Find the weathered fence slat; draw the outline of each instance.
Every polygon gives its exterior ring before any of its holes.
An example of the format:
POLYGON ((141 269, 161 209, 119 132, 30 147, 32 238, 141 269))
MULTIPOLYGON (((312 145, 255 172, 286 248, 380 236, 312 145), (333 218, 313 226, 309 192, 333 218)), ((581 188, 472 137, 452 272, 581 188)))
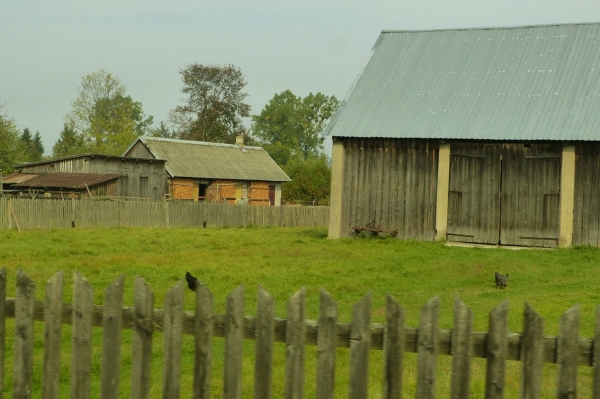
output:
POLYGON ((270 399, 272 396, 272 375, 273 359, 274 325, 274 300, 272 296, 261 287, 259 287, 257 301, 256 337, 255 352, 255 362, 254 399, 270 399))
POLYGON ((152 349, 153 319, 154 295, 152 291, 141 277, 137 276, 134 283, 134 307, 133 318, 132 361, 132 372, 131 399, 148 399, 150 396, 151 374, 152 349))
POLYGON ((74 276, 74 286, 72 314, 72 347, 71 370, 71 398, 86 399, 90 397, 90 381, 92 342, 93 291, 87 280, 75 271, 74 276))
POLYGON ((17 289, 15 313, 15 331, 16 331, 14 343, 14 375, 13 379, 14 385, 13 398, 31 398, 31 389, 33 370, 33 344, 34 320, 33 316, 35 297, 35 284, 20 268, 17 273, 17 289))
POLYGON ((558 339, 557 358, 558 369, 557 384, 557 399, 569 399, 576 398, 577 367, 578 359, 578 331, 580 308, 576 305, 561 316, 560 323, 560 330, 558 339))
POLYGON ((487 357, 486 386, 486 399, 500 399, 504 397, 505 377, 505 368, 507 349, 508 317, 508 300, 505 300, 490 312, 489 319, 489 332, 488 332, 486 353, 487 357))
POLYGON ((211 381, 212 350, 213 328, 213 294, 204 284, 198 283, 196 289, 195 337, 194 383, 194 399, 209 399, 211 391, 210 385, 211 381))
POLYGON ((439 296, 429 300, 426 305, 422 307, 420 314, 419 330, 418 337, 417 382, 417 397, 420 399, 435 398, 437 361, 438 331, 439 307, 439 296))
POLYGON ((242 373, 243 351, 244 323, 244 286, 240 284, 233 292, 229 294, 226 301, 225 327, 225 348, 224 371, 224 393, 223 397, 226 399, 240 399, 242 392, 242 373))
POLYGON ((337 324, 337 304, 331 296, 325 289, 320 288, 320 308, 318 324, 318 334, 317 341, 318 353, 316 399, 332 399, 334 396, 336 361, 335 363, 337 336, 336 332, 337 324))
POLYGON ((600 304, 596 307, 595 330, 595 334, 593 344, 593 368, 594 366, 593 375, 593 399, 600 399, 600 304))
POLYGON ((383 388, 382 399, 400 399, 402 396, 402 381, 403 359, 405 348, 405 325, 405 314, 404 310, 392 296, 388 295, 386 299, 386 318, 383 349, 384 353, 383 388))
POLYGON ((456 297, 454 301, 454 328, 452 331, 451 343, 452 363, 451 390, 451 399, 470 398, 471 394, 470 379, 471 374, 472 340, 472 324, 473 316, 472 312, 469 308, 463 301, 456 297))
POLYGON ((526 399, 539 399, 541 394, 541 381, 543 361, 544 339, 543 331, 544 329, 544 320, 535 310, 530 304, 526 302, 524 313, 524 327, 522 341, 522 363, 521 398, 526 399))
POLYGON ((368 397, 368 374, 369 354, 371 338, 371 300, 372 294, 368 293, 358 302, 354 306, 351 326, 350 343, 350 364, 349 393, 348 397, 351 399, 359 399, 368 397))
MULTIPOLYGON (((6 339, 5 330, 6 304, 6 267, 0 269, 0 387, 4 387, 4 376, 5 354, 5 337, 6 339)), ((0 389, 0 399, 3 399, 3 389, 0 389)))
POLYGON ((184 284, 180 281, 168 291, 165 296, 165 305, 163 343, 163 371, 162 369, 163 380, 162 395, 163 399, 178 399, 180 395, 181 363, 182 337, 184 284))
POLYGON ((61 323, 63 299, 63 285, 64 277, 63 272, 57 272, 46 284, 44 322, 45 326, 44 349, 44 357, 42 389, 42 397, 46 399, 59 398, 60 369, 61 349, 61 323))
POLYGON ((304 288, 298 291, 288 300, 286 330, 286 351, 285 374, 285 390, 284 395, 286 399, 298 399, 304 397, 304 349, 306 337, 305 308, 306 289, 304 288))
POLYGON ((125 276, 121 275, 104 290, 103 320, 102 349, 101 382, 101 398, 106 399, 115 398, 119 396, 120 371, 121 355, 121 332, 123 300, 123 287, 125 276))

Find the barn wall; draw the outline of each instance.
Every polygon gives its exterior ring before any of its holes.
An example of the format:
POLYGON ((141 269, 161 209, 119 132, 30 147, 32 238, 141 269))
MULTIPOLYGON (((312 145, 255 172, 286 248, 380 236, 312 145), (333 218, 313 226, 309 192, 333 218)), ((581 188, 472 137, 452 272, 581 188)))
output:
POLYGON ((376 226, 383 230, 397 230, 399 239, 435 240, 435 213, 437 189, 437 176, 439 143, 435 141, 392 139, 355 139, 345 138, 344 143, 344 153, 341 224, 340 235, 347 236, 351 234, 353 226, 376 226))
POLYGON ((600 246, 600 143, 594 143, 591 142, 583 144, 576 144, 575 177, 574 200, 573 225, 573 245, 583 245, 600 246))
POLYGON ((155 158, 141 141, 137 141, 136 144, 123 156, 137 158, 151 159, 155 159, 155 158))

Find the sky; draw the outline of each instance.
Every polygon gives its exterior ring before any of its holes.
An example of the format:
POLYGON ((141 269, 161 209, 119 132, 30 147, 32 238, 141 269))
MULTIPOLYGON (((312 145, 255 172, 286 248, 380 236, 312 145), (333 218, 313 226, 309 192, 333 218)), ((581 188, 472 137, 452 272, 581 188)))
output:
POLYGON ((285 0, 175 0, 170 2, 153 0, 106 0, 98 1, 76 0, 0 0, 0 98, 1 112, 14 118, 19 128, 41 133, 46 155, 51 155, 53 146, 60 134, 65 116, 70 110, 83 76, 104 70, 119 78, 133 99, 142 103, 145 114, 154 116, 154 126, 167 121, 170 110, 183 103, 182 86, 179 70, 190 64, 221 65, 231 64, 241 69, 247 82, 248 103, 252 106, 251 114, 258 114, 275 94, 288 90, 301 97, 318 92, 343 100, 367 60, 381 30, 416 30, 537 25, 564 23, 600 22, 600 1, 596 0, 318 0, 289 1, 285 0))

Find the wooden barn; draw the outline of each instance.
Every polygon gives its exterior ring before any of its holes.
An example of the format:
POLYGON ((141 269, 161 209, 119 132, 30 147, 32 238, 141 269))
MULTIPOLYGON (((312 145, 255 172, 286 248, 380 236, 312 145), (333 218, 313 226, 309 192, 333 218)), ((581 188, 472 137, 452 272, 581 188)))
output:
MULTIPOLYGON (((117 175, 117 180, 112 179, 108 182, 103 182, 107 187, 99 188, 98 194, 124 199, 142 199, 157 201, 164 199, 165 191, 165 162, 161 160, 128 158, 115 156, 96 154, 82 154, 17 165, 15 166, 16 174, 6 176, 3 185, 5 189, 14 189, 22 191, 19 187, 31 192, 34 188, 26 185, 38 182, 39 183, 65 184, 68 186, 48 186, 44 193, 54 192, 56 197, 61 197, 61 189, 67 190, 69 184, 89 184, 86 182, 96 182, 99 175, 106 176, 117 175), (27 182, 22 178, 27 175, 40 176, 35 180, 27 182), (42 175, 50 175, 42 179, 42 175)), ((41 191, 43 186, 38 186, 36 190, 41 191)))
POLYGON ((71 199, 94 198, 107 197, 115 197, 117 191, 118 181, 121 175, 114 173, 101 174, 97 173, 73 173, 55 172, 53 173, 31 174, 15 173, 8 176, 3 182, 7 194, 14 197, 22 198, 71 199))
POLYGON ((281 205, 281 183, 291 180, 262 147, 246 146, 240 137, 235 145, 194 141, 146 137, 139 137, 123 155, 139 158, 158 159, 166 161, 168 195, 171 199, 213 202, 224 202, 232 204, 269 205, 281 205))
POLYGON ((359 231, 389 232, 401 239, 438 240, 485 244, 545 247, 600 244, 600 23, 585 24, 425 31, 383 31, 376 42, 368 62, 325 131, 333 140, 332 181, 329 237, 334 238, 350 236, 359 231))

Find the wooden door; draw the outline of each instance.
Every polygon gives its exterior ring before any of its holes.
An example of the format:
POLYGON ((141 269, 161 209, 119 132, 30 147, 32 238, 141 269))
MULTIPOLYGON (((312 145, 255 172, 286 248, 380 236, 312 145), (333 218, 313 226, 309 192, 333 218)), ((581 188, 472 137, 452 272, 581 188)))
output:
POLYGON ((451 148, 449 191, 447 238, 450 241, 467 242, 489 244, 498 244, 500 232, 500 189, 501 169, 500 154, 501 144, 467 143, 452 143, 451 148))
POLYGON ((511 245, 553 247, 557 245, 559 234, 559 197, 562 148, 560 144, 502 144, 501 214, 500 244, 511 245))

